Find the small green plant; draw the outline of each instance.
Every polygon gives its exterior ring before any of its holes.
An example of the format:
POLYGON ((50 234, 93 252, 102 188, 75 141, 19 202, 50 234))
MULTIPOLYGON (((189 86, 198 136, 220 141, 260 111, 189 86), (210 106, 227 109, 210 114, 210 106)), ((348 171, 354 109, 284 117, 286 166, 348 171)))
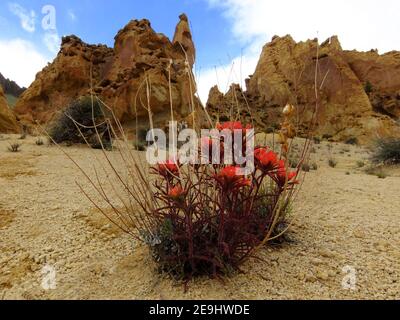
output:
POLYGON ((302 166, 302 170, 305 172, 309 172, 311 170, 311 166, 307 163, 304 163, 302 166))
POLYGON ((14 152, 15 153, 20 151, 21 144, 17 143, 11 143, 9 147, 8 146, 8 150, 11 152, 14 152))
POLYGON ((318 170, 318 164, 315 162, 314 161, 311 165, 311 169, 315 171, 318 170))
POLYGON ((377 176, 379 179, 383 179, 387 178, 388 174, 382 170, 382 171, 379 172, 378 171, 377 176))
POLYGON ((19 138, 19 140, 25 140, 27 138, 27 134, 25 133, 23 133, 19 138))
POLYGON ((44 143, 43 139, 39 138, 35 141, 35 143, 37 146, 41 146, 45 144, 44 143))
POLYGON ((365 92, 369 95, 371 92, 372 94, 373 88, 372 84, 368 81, 367 81, 364 86, 364 88, 365 92))
POLYGON ((337 165, 337 161, 333 158, 329 158, 328 160, 328 164, 331 168, 335 168, 337 165))
POLYGON ((365 162, 361 160, 358 160, 357 163, 356 162, 358 168, 363 168, 365 166, 365 162))
POLYGON ((313 137, 313 140, 314 144, 320 144, 321 142, 321 138, 317 136, 313 137))

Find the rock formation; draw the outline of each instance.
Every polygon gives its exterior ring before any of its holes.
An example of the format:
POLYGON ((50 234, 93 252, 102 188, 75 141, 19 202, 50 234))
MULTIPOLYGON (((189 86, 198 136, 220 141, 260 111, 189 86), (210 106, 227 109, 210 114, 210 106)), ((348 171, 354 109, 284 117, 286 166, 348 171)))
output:
POLYGON ((393 135, 400 134, 400 128, 396 121, 399 117, 400 109, 400 53, 396 52, 380 55, 374 51, 363 53, 342 50, 338 37, 332 37, 319 46, 316 39, 297 43, 289 36, 281 37, 275 36, 272 41, 264 46, 260 59, 254 74, 246 81, 247 91, 242 91, 240 87, 234 85, 222 99, 217 87, 211 90, 207 108, 211 113, 231 116, 233 112, 239 112, 243 118, 253 118, 255 124, 263 129, 276 127, 280 121, 281 112, 286 103, 291 103, 298 107, 299 133, 306 132, 309 128, 318 101, 318 111, 316 115, 316 134, 333 136, 334 140, 345 140, 351 137, 356 137, 365 142, 380 135, 393 135), (315 79, 317 83, 317 100, 315 90, 315 79), (318 68, 316 73, 317 59, 318 68))
POLYGON ((170 100, 174 108, 176 119, 183 119, 199 106, 200 102, 195 98, 196 85, 193 79, 192 70, 195 54, 195 49, 191 37, 188 21, 186 15, 182 14, 172 43, 165 35, 156 32, 152 29, 149 20, 132 20, 116 35, 113 49, 100 45, 88 45, 75 36, 70 36, 63 39, 61 49, 56 59, 39 73, 34 82, 21 97, 17 103, 15 110, 21 121, 26 124, 32 124, 37 121, 43 124, 47 124, 74 99, 90 92, 92 87, 94 93, 101 98, 104 103, 112 109, 118 120, 127 125, 132 129, 137 122, 141 128, 149 127, 148 119, 149 111, 153 116, 154 125, 164 126, 170 118, 170 100))
POLYGON ((19 130, 16 119, 12 111, 8 106, 7 101, 2 87, 0 84, 0 133, 17 133, 19 130))

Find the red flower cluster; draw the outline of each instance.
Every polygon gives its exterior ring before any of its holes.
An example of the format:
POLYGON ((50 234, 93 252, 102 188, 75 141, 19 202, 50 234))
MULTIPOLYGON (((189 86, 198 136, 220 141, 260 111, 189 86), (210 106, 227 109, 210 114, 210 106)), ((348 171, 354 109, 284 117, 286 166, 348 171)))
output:
POLYGON ((162 176, 165 177, 175 176, 179 175, 179 166, 176 161, 172 160, 168 160, 167 162, 161 163, 158 164, 155 170, 162 176))
POLYGON ((291 184, 298 183, 292 180, 297 176, 297 171, 287 172, 286 168, 286 164, 284 160, 278 160, 278 155, 274 152, 265 148, 257 148, 254 152, 254 156, 255 160, 256 168, 260 169, 264 174, 268 174, 277 184, 281 188, 285 186, 286 183, 291 184))
POLYGON ((268 148, 257 148, 254 152, 254 159, 255 157, 256 166, 260 169, 265 173, 277 169, 278 163, 278 157, 276 153, 267 149, 268 148))
POLYGON ((169 191, 168 196, 174 200, 178 200, 182 199, 185 195, 185 190, 179 185, 178 185, 174 187, 169 191))
POLYGON ((228 166, 224 168, 215 176, 215 178, 220 185, 224 188, 229 189, 236 189, 241 188, 247 186, 251 186, 251 180, 244 177, 238 174, 239 167, 232 166, 228 166))

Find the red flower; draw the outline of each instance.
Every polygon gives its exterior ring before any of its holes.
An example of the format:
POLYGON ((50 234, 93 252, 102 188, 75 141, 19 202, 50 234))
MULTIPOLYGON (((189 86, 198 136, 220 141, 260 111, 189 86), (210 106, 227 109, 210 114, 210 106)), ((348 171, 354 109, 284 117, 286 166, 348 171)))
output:
POLYGON ((299 182, 296 180, 292 180, 298 175, 298 171, 287 172, 286 167, 284 160, 280 160, 278 163, 278 167, 277 171, 270 177, 275 180, 279 187, 283 188, 287 182, 288 186, 289 185, 297 184, 299 182))
POLYGON ((177 163, 176 162, 172 160, 168 160, 168 161, 161 163, 158 164, 156 170, 160 175, 165 177, 173 175, 179 175, 179 167, 177 163))
POLYGON ((257 148, 254 152, 255 161, 258 168, 262 170, 264 172, 266 172, 274 170, 278 167, 279 163, 278 161, 278 157, 276 153, 272 151, 268 151, 268 149, 266 148, 257 148))
POLYGON ((225 188, 239 188, 247 186, 251 186, 251 180, 243 177, 244 176, 238 175, 239 167, 232 166, 228 166, 224 168, 216 175, 215 179, 225 188))
POLYGON ((245 130, 253 128, 250 126, 252 125, 248 125, 245 127, 243 126, 241 122, 237 121, 233 122, 230 122, 218 123, 216 126, 217 129, 221 131, 226 129, 231 130, 245 130))
POLYGON ((182 198, 185 194, 185 192, 183 188, 179 185, 177 185, 170 190, 168 194, 169 197, 175 200, 178 200, 182 198))

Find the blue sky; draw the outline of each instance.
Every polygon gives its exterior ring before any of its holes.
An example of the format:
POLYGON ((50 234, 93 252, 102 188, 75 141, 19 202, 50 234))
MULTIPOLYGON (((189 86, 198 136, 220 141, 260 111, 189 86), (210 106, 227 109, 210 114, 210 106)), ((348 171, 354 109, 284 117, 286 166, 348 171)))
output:
POLYGON ((205 99, 211 85, 218 84, 224 92, 231 82, 243 82, 244 78, 253 72, 263 45, 275 35, 285 35, 289 33, 298 41, 318 37, 323 40, 337 33, 345 49, 369 50, 374 47, 384 52, 394 49, 400 50, 400 0, 339 0, 334 3, 315 0, 168 0, 119 0, 114 2, 103 0, 45 0, 3 0, 0 4, 0 72, 26 86, 34 79, 35 74, 54 58, 58 50, 60 37, 64 35, 75 34, 88 43, 104 43, 112 47, 114 35, 130 20, 145 18, 150 20, 154 29, 172 38, 180 12, 185 12, 189 17, 197 50, 196 73, 201 98, 205 99), (55 29, 43 29, 42 20, 45 16, 41 10, 47 5, 54 7, 56 20, 55 29))

